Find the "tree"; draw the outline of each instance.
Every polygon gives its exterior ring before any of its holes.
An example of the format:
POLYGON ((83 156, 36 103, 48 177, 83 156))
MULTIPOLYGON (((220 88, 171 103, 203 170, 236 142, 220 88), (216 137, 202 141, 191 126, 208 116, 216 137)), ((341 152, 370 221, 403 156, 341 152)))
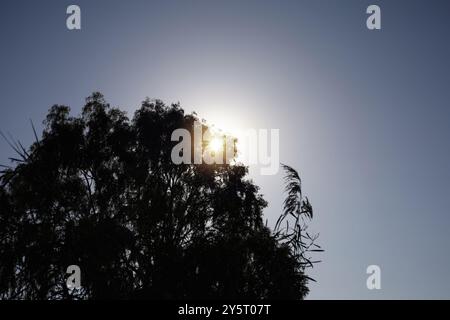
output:
MULTIPOLYGON (((192 129, 192 125, 197 119, 195 114, 186 114, 178 104, 168 106, 158 100, 145 100, 130 121, 120 109, 110 107, 99 92, 88 97, 79 117, 71 117, 69 107, 56 105, 49 109, 41 139, 35 134, 36 140, 27 150, 19 143, 9 142, 19 156, 11 159, 16 165, 2 169, 0 180, 0 297, 4 299, 96 299, 269 298, 302 299, 307 293, 308 278, 305 274, 307 246, 296 238, 302 228, 293 230, 278 228, 273 232, 263 224, 262 215, 266 203, 258 192, 258 187, 246 178, 247 168, 241 165, 173 164, 170 157, 175 142, 171 141, 171 133, 178 128, 192 129), (67 288, 66 283, 68 265, 78 265, 81 270, 81 288, 67 288)), ((289 199, 283 216, 291 212, 289 199)))

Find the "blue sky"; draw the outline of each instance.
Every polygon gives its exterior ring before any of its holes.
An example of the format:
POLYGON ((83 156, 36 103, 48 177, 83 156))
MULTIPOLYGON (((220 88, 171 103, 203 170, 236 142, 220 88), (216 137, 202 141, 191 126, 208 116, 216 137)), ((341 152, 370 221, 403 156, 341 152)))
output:
MULTIPOLYGON (((188 111, 195 111, 210 122, 227 127, 250 128, 280 128, 280 160, 298 169, 302 175, 304 190, 311 200, 316 213, 310 229, 321 234, 319 242, 326 251, 319 257, 324 261, 311 272, 318 284, 312 284, 309 298, 367 299, 450 298, 450 257, 448 253, 450 220, 450 106, 450 44, 448 40, 450 3, 444 0, 420 1, 311 0, 307 1, 218 1, 7 1, 0 5, 0 76, 1 108, 0 129, 27 144, 33 141, 29 118, 39 127, 51 104, 68 104, 77 115, 89 93, 100 90, 111 104, 127 110, 131 116, 144 97, 159 98, 167 102, 179 102, 188 111), (82 31, 66 30, 66 7, 71 4, 79 4, 82 14, 82 31), (366 27, 366 9, 371 3, 381 6, 382 30, 370 32, 366 27), (382 290, 367 290, 365 268, 372 264, 381 266, 382 290)), ((265 214, 272 224, 282 207, 282 176, 261 176, 252 172, 252 177, 270 204, 265 214)), ((4 141, 0 141, 0 163, 7 163, 12 151, 4 141)))

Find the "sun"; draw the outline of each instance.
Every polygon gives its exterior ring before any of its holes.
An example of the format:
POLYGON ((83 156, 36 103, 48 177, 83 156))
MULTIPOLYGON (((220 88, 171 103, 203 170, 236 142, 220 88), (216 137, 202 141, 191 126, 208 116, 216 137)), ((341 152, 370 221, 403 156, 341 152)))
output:
POLYGON ((213 152, 219 152, 223 150, 223 141, 220 139, 216 137, 211 139, 208 145, 208 148, 213 152))

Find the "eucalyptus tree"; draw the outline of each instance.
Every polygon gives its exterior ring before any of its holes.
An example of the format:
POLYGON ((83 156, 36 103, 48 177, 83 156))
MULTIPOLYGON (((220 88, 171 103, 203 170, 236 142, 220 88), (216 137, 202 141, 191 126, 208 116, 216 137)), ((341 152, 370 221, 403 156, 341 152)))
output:
POLYGON ((197 115, 186 114, 179 104, 166 105, 160 100, 145 100, 130 120, 125 112, 110 106, 99 92, 88 97, 80 115, 74 117, 67 106, 55 105, 49 110, 41 136, 35 132, 35 142, 28 148, 7 138, 15 153, 11 165, 2 167, 0 179, 0 298, 5 299, 126 299, 242 298, 302 299, 308 292, 308 278, 304 269, 313 262, 304 255, 310 249, 305 243, 304 226, 295 225, 294 229, 280 227, 288 217, 312 216, 311 204, 300 199, 299 186, 291 184, 294 171, 285 167, 289 174, 288 195, 280 222, 273 231, 263 223, 263 210, 267 204, 247 175, 247 169, 244 165, 212 164, 174 164, 171 160, 171 151, 176 142, 171 141, 171 133, 178 128, 191 129, 197 115), (78 265, 81 271, 81 288, 67 287, 67 266, 78 265))

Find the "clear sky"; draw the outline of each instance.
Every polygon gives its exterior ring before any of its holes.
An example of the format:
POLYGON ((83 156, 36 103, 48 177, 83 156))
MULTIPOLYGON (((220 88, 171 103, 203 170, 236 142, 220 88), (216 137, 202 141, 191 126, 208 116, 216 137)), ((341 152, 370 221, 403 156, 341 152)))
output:
MULTIPOLYGON (((323 260, 312 273, 318 282, 311 287, 310 299, 325 298, 387 299, 394 298, 450 298, 450 142, 450 41, 450 2, 445 0, 421 1, 312 0, 306 1, 231 0, 199 1, 35 1, 3 0, 0 5, 0 129, 29 145, 33 139, 29 118, 39 127, 51 104, 67 104, 78 114, 85 99, 92 91, 101 91, 112 105, 125 109, 131 115, 145 97, 159 98, 169 103, 179 101, 187 111, 195 111, 209 122, 227 127, 248 128, 279 128, 281 140, 280 160, 299 170, 304 182, 303 186, 313 205, 315 216, 310 229, 321 234, 319 241, 326 251, 318 257, 323 260), (71 3, 81 6, 82 31, 69 31, 66 27, 66 9, 71 3), (381 8, 382 30, 370 31, 366 28, 366 7, 377 3, 381 8), (381 290, 367 290, 366 285, 366 267, 372 264, 381 266, 381 290)), ((265 214, 272 224, 282 207, 282 176, 251 175, 270 204, 265 214)), ((0 143, 0 163, 6 163, 13 152, 2 139, 0 143)))

